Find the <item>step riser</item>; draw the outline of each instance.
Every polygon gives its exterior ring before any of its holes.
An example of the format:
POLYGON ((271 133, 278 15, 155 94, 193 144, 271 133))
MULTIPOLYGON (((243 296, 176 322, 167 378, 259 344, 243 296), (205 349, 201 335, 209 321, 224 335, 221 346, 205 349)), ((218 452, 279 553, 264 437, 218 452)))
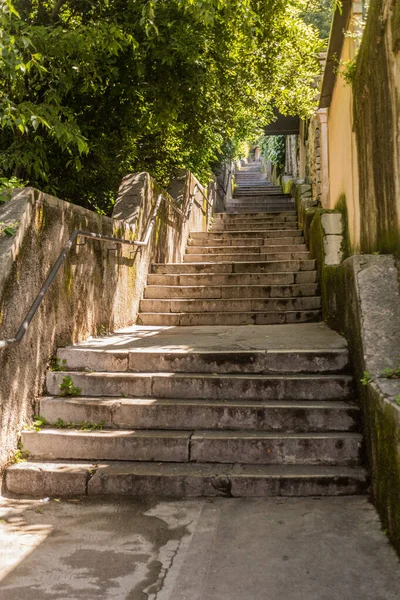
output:
POLYGON ((168 300, 146 299, 141 301, 140 308, 141 312, 169 313, 179 313, 186 312, 193 313, 197 312, 201 313, 206 312, 241 312, 264 311, 278 312, 285 311, 319 310, 321 307, 321 301, 320 297, 314 296, 315 297, 297 298, 263 299, 253 299, 255 298, 227 300, 229 299, 216 300, 212 299, 176 300, 168 300))
POLYGON ((191 233, 192 240, 231 240, 233 241, 239 239, 260 239, 260 238, 268 240, 266 243, 270 244, 280 243, 281 238, 299 238, 303 239, 303 233, 299 230, 291 230, 289 231, 284 229, 282 230, 267 231, 267 230, 254 231, 242 230, 244 231, 222 232, 209 233, 195 232, 191 233))
POLYGON ((216 312, 200 313, 142 313, 138 316, 137 325, 154 326, 220 326, 275 325, 318 322, 322 319, 321 311, 303 311, 291 312, 287 312, 229 313, 230 314, 216 312))
POLYGON ((254 230, 257 229, 265 229, 271 231, 278 229, 297 229, 297 223, 293 223, 289 221, 276 221, 272 223, 267 223, 261 220, 257 221, 249 221, 247 220, 240 223, 213 223, 212 228, 213 231, 240 231, 244 229, 254 230))
POLYGON ((197 239, 192 239, 189 243, 187 249, 188 253, 198 252, 202 249, 212 248, 210 247, 218 248, 219 252, 224 251, 236 246, 245 246, 248 248, 256 248, 258 252, 262 251, 267 252, 281 251, 285 247, 289 251, 306 250, 306 246, 302 237, 268 238, 257 237, 249 238, 224 238, 216 237, 212 234, 209 234, 209 238, 197 239))
POLYGON ((357 436, 345 438, 338 435, 336 439, 324 438, 320 439, 312 437, 302 438, 285 438, 270 440, 242 438, 223 440, 217 438, 203 437, 195 434, 191 439, 191 451, 190 455, 192 461, 205 463, 210 462, 231 463, 236 461, 242 464, 287 465, 341 465, 351 466, 358 465, 360 461, 361 444, 357 436))
POLYGON ((247 254, 249 253, 257 255, 280 254, 309 253, 305 244, 272 246, 263 244, 257 245, 252 245, 248 244, 244 247, 231 245, 225 247, 221 245, 217 246, 190 246, 186 249, 186 253, 190 255, 194 254, 199 255, 230 254, 247 254))
POLYGON ((243 286, 260 285, 264 286, 279 285, 307 284, 316 282, 316 271, 302 271, 304 272, 293 273, 289 272, 285 273, 255 274, 248 274, 244 273, 236 274, 219 274, 177 275, 163 275, 149 274, 148 279, 148 285, 157 285, 161 286, 165 285, 174 286, 220 286, 243 286))
POLYGON ((288 211, 284 211, 280 213, 272 212, 274 213, 269 214, 264 211, 260 213, 248 213, 237 215, 233 214, 229 214, 225 212, 218 213, 214 213, 214 219, 220 218, 224 220, 229 220, 237 218, 264 218, 262 219, 273 217, 273 218, 284 217, 293 217, 297 218, 297 212, 294 210, 290 210, 288 211))
POLYGON ((268 254, 262 253, 257 254, 253 253, 249 254, 233 253, 219 254, 221 253, 193 254, 188 254, 184 255, 184 262, 187 263, 220 262, 230 262, 234 261, 245 262, 251 262, 257 259, 261 261, 266 262, 297 260, 307 260, 309 257, 309 252, 294 251, 296 252, 288 252, 272 253, 268 254))
POLYGON ((239 215, 225 214, 227 215, 214 215, 214 223, 219 224, 223 226, 232 224, 253 223, 257 224, 260 223, 265 223, 267 229, 270 224, 281 223, 297 223, 297 216, 285 216, 281 214, 274 216, 267 216, 267 214, 262 215, 262 214, 256 216, 245 213, 243 216, 239 215))
MULTIPOLYGON (((215 377, 184 375, 171 375, 173 376, 138 374, 101 374, 70 372, 73 383, 80 388, 82 396, 95 397, 116 397, 181 399, 238 400, 350 400, 353 396, 352 378, 343 376, 319 377, 315 378, 261 377, 256 378, 227 376, 215 377)), ((46 381, 49 394, 53 396, 61 395, 59 386, 66 373, 60 372, 48 372, 46 381)))
POLYGON ((190 432, 178 432, 174 435, 169 432, 163 436, 161 431, 158 437, 136 436, 128 431, 115 433, 109 431, 104 434, 94 436, 89 433, 72 430, 67 430, 69 432, 49 435, 42 435, 31 432, 22 432, 21 437, 23 448, 29 452, 31 459, 50 460, 105 460, 128 461, 188 462, 190 432))
POLYGON ((182 286, 170 287, 154 286, 148 285, 145 290, 144 294, 146 299, 171 299, 188 298, 192 299, 196 298, 203 299, 231 299, 236 298, 240 299, 247 298, 294 298, 315 296, 318 292, 318 284, 308 284, 310 285, 291 286, 251 286, 245 285, 221 287, 203 286, 205 287, 180 287, 182 286))
POLYGON ((105 352, 74 347, 73 348, 59 349, 57 354, 60 360, 65 360, 68 368, 81 370, 87 368, 94 371, 113 372, 148 372, 201 373, 234 373, 241 374, 245 372, 250 374, 303 373, 339 373, 346 372, 349 367, 349 359, 347 351, 298 351, 224 352, 189 352, 170 352, 109 351, 105 352))
POLYGON ((123 400, 111 401, 94 401, 89 404, 79 403, 75 400, 51 398, 40 401, 40 415, 46 418, 49 424, 56 423, 59 418, 66 422, 79 423, 84 421, 94 423, 104 422, 104 427, 124 429, 194 430, 198 429, 221 430, 248 430, 305 433, 332 432, 358 432, 359 410, 355 407, 344 409, 330 408, 268 407, 264 406, 212 405, 206 402, 192 406, 187 403, 163 404, 155 403, 144 405, 132 405, 123 400))
POLYGON ((242 469, 226 465, 226 470, 206 472, 196 471, 192 466, 182 473, 182 469, 160 466, 158 472, 154 465, 130 465, 125 463, 109 465, 105 464, 98 467, 89 464, 81 467, 65 469, 65 465, 43 468, 36 468, 24 462, 7 469, 5 486, 9 494, 56 497, 77 497, 85 495, 122 495, 142 497, 157 496, 174 498, 215 497, 276 497, 357 495, 367 493, 369 481, 363 471, 350 474, 346 468, 343 474, 319 474, 315 476, 277 475, 271 476, 248 474, 242 469))
POLYGON ((228 274, 241 273, 271 273, 284 272, 311 271, 315 271, 315 260, 310 259, 308 260, 277 261, 275 262, 244 262, 192 264, 188 263, 170 264, 153 264, 151 268, 153 274, 170 274, 174 275, 179 274, 224 273, 228 274))
POLYGON ((57 433, 48 434, 35 432, 22 432, 21 439, 23 447, 33 460, 96 460, 173 462, 230 463, 237 461, 242 464, 259 465, 320 465, 353 466, 359 464, 359 457, 361 449, 360 437, 356 434, 325 434, 296 437, 281 436, 272 437, 267 434, 252 433, 244 437, 235 432, 221 437, 214 437, 211 432, 198 433, 188 432, 163 432, 150 436, 144 431, 139 435, 128 430, 115 432, 88 433, 70 430, 57 433))
POLYGON ((137 325, 166 326, 204 326, 225 325, 229 326, 252 325, 265 325, 288 324, 318 322, 322 319, 321 311, 302 311, 290 312, 279 312, 225 313, 212 312, 204 313, 182 313, 178 314, 168 313, 140 313, 137 319, 137 325))

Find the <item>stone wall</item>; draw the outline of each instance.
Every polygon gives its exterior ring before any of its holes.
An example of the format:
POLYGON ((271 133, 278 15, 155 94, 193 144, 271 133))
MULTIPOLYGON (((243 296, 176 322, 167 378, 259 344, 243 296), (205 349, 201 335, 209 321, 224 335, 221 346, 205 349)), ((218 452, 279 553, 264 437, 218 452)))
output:
MULTIPOLYGON (((16 449, 18 430, 32 418, 36 398, 42 393, 47 363, 58 347, 78 341, 90 336, 134 323, 151 261, 180 262, 190 231, 207 231, 211 208, 202 195, 197 193, 189 221, 183 225, 182 219, 169 204, 163 203, 148 247, 119 246, 112 242, 88 241, 72 250, 52 285, 22 342, 18 345, 0 351, 0 467, 4 466, 16 449)), ((0 234, 0 338, 13 338, 51 268, 73 230, 80 229, 133 240, 141 240, 145 235, 159 190, 155 183, 147 173, 126 176, 122 184, 113 219, 102 216, 30 188, 17 191, 11 200, 0 207, 0 221, 18 224, 17 234, 11 238, 0 234)), ((187 174, 179 183, 181 193, 179 205, 186 211, 196 180, 187 174)))
POLYGON ((320 203, 322 191, 321 184, 321 159, 320 136, 320 123, 317 115, 314 115, 310 121, 308 129, 308 138, 306 144, 307 157, 306 170, 306 180, 311 186, 313 200, 314 200, 320 203))
POLYGON ((398 252, 400 248, 400 3, 392 0, 371 0, 365 33, 361 44, 353 86, 354 92, 354 124, 357 140, 359 166, 360 210, 361 231, 360 236, 360 247, 363 252, 377 251, 388 252, 398 252))
POLYGON ((400 436, 400 379, 386 377, 384 371, 398 368, 400 364, 400 300, 399 273, 394 257, 390 255, 354 255, 344 259, 348 242, 344 213, 313 208, 303 210, 311 254, 317 261, 320 280, 324 321, 347 337, 353 364, 356 386, 356 396, 360 401, 362 412, 363 431, 366 444, 366 459, 371 475, 371 495, 380 515, 382 524, 400 555, 400 456, 399 452, 400 436))
POLYGON ((298 135, 287 135, 286 138, 286 146, 285 165, 285 169, 284 174, 290 176, 294 179, 298 179, 300 177, 299 168, 299 142, 298 135))

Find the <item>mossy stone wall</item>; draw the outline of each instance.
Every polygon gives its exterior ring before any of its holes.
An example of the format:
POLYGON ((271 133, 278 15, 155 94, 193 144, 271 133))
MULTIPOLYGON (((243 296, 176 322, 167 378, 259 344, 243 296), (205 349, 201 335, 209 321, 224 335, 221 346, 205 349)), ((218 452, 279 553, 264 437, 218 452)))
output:
POLYGON ((371 0, 366 27, 361 45, 353 84, 354 98, 354 128, 356 133, 359 165, 360 215, 361 230, 360 235, 360 250, 365 253, 379 251, 387 253, 395 253, 400 251, 400 80, 400 10, 399 3, 392 0, 371 0))
POLYGON ((397 403, 400 393, 400 380, 386 379, 382 374, 385 368, 394 368, 399 365, 400 345, 400 299, 399 276, 394 257, 389 255, 352 255, 337 266, 327 266, 324 261, 324 234, 321 222, 322 211, 314 211, 309 231, 311 252, 317 261, 319 270, 324 321, 346 337, 353 365, 358 398, 361 405, 366 460, 371 474, 371 497, 380 515, 383 526, 400 556, 400 407, 397 403), (361 384, 365 371, 371 379, 366 385, 361 384))

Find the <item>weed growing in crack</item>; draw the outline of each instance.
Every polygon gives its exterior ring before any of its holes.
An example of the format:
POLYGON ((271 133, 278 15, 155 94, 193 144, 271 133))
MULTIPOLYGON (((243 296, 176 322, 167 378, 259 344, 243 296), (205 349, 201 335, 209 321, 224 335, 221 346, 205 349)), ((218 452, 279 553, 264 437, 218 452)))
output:
POLYGON ((372 375, 369 371, 365 371, 363 372, 363 376, 360 380, 361 384, 365 386, 367 386, 373 379, 372 375))
POLYGON ((62 397, 63 396, 67 396, 72 397, 79 396, 81 393, 81 388, 74 386, 71 376, 65 376, 62 380, 59 387, 61 392, 62 397))
POLYGON ((60 371, 65 371, 67 368, 67 361, 64 359, 60 360, 60 358, 56 356, 54 356, 50 359, 49 364, 49 368, 50 370, 55 372, 60 371))
POLYGON ((60 418, 53 424, 53 427, 61 429, 76 429, 80 431, 90 431, 101 430, 104 428, 105 422, 104 420, 100 421, 99 423, 86 421, 76 422, 78 423, 72 422, 67 422, 60 418))
POLYGON ((13 456, 10 462, 14 464, 26 462, 28 460, 30 453, 28 450, 24 450, 22 444, 22 443, 21 439, 18 443, 17 449, 13 456))

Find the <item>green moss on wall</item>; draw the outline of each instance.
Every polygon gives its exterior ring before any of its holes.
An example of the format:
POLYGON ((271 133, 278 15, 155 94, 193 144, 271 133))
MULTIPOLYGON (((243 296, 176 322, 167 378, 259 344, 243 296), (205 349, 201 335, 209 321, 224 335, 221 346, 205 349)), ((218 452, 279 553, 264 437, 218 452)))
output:
POLYGON ((396 53, 400 51, 400 3, 395 1, 393 8, 393 12, 391 22, 392 37, 393 43, 392 50, 396 53))
POLYGON ((354 127, 357 141, 359 172, 360 216, 361 225, 360 238, 360 250, 365 253, 381 252, 388 253, 398 252, 400 248, 400 234, 398 223, 395 179, 399 177, 396 161, 398 137, 399 97, 394 101, 396 93, 393 83, 395 60, 388 43, 388 28, 392 27, 394 48, 398 48, 400 43, 400 10, 398 2, 394 3, 390 0, 371 0, 367 22, 358 57, 353 87, 354 95, 354 127), (387 17, 393 7, 391 24, 387 17))
POLYGON ((389 536, 400 556, 400 456, 399 452, 400 438, 399 408, 382 398, 375 386, 369 385, 362 402, 365 426, 365 433, 368 441, 367 450, 372 479, 372 496, 381 517, 383 528, 387 530, 389 536))
MULTIPOLYGON (((371 473, 371 494, 380 516, 384 528, 400 556, 400 412, 398 407, 385 399, 375 384, 361 385, 360 380, 365 369, 364 355, 362 343, 362 319, 356 285, 356 274, 357 264, 353 261, 358 257, 352 257, 337 266, 328 266, 324 264, 324 251, 321 215, 328 211, 316 210, 310 228, 310 252, 317 261, 322 300, 323 317, 330 327, 347 337, 359 397, 362 409, 362 422, 364 437, 366 444, 366 457, 371 473)), ((345 217, 345 198, 337 208, 345 217)))

